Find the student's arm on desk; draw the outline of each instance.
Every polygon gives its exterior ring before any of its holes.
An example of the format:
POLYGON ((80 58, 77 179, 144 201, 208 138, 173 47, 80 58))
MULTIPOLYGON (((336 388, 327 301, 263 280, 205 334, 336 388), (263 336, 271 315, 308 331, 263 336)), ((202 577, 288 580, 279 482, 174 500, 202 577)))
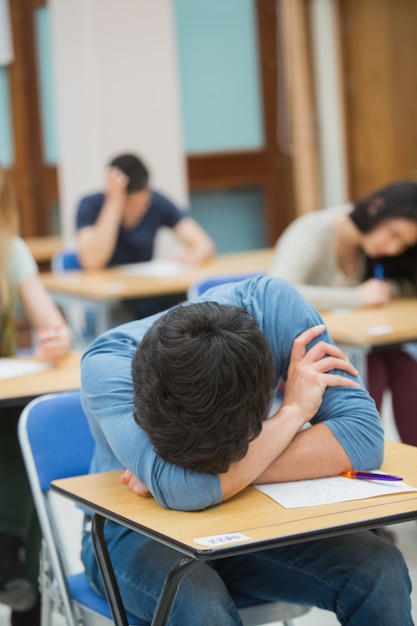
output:
POLYGON ((384 441, 380 419, 373 402, 366 390, 348 386, 328 388, 324 394, 321 406, 315 417, 311 421, 313 425, 301 431, 300 409, 283 407, 275 416, 265 422, 260 436, 251 443, 247 454, 244 459, 233 465, 228 472, 220 476, 223 499, 229 498, 249 484, 260 484, 300 480, 337 475, 347 469, 376 469, 382 464, 384 441))
POLYGON ((47 362, 57 363, 70 352, 72 340, 70 330, 58 308, 45 288, 37 272, 24 280, 19 284, 18 289, 19 297, 31 325, 37 333, 37 337, 36 356, 47 362))
POLYGON ((260 484, 276 482, 281 482, 336 475, 347 469, 351 469, 352 465, 345 451, 332 433, 325 425, 321 424, 308 429, 296 435, 286 447, 277 453, 277 449, 282 448, 283 442, 281 424, 276 428, 270 428, 273 417, 265 423, 265 427, 261 435, 253 442, 247 456, 241 461, 232 466, 228 473, 221 475, 222 494, 224 500, 234 495, 250 484, 260 484))
POLYGON ((215 253, 215 246, 212 240, 199 224, 189 217, 185 217, 177 223, 173 230, 185 246, 185 249, 179 252, 175 260, 186 263, 201 263, 207 261, 213 257, 215 253))
POLYGON ((326 387, 341 390, 340 386, 358 388, 359 384, 355 380, 342 376, 343 370, 354 376, 357 372, 336 346, 323 342, 316 343, 307 353, 307 345, 324 331, 322 326, 317 326, 308 329, 295 339, 292 348, 284 399, 281 407, 275 415, 265 422, 260 436, 251 442, 247 455, 239 462, 234 464, 227 473, 220 476, 224 500, 235 494, 249 484, 301 479, 334 475, 352 467, 351 462, 345 450, 325 424, 318 424, 300 433, 300 429, 312 420, 321 407, 326 387))
MULTIPOLYGON (((333 434, 325 425, 321 424, 308 429, 296 435, 286 449, 277 456, 277 449, 281 448, 284 444, 282 417, 280 423, 273 425, 275 417, 267 421, 261 434, 250 446, 248 453, 243 460, 233 465, 227 473, 220 475, 220 481, 222 492, 222 501, 230 498, 250 484, 262 484, 336 475, 353 467, 344 449, 333 434), (258 476, 261 467, 266 467, 258 476), (273 460, 267 465, 269 459, 273 460), (277 439, 280 443, 277 447, 277 439)), ((150 491, 130 470, 125 470, 120 479, 122 483, 128 486, 136 495, 144 497, 151 495, 150 491)))
MULTIPOLYGON (((376 469, 381 465, 383 458, 384 442, 381 422, 373 401, 365 389, 347 386, 327 388, 316 416, 311 421, 312 427, 293 433, 294 416, 282 414, 285 407, 265 423, 261 436, 252 442, 247 461, 254 452, 255 463, 252 469, 257 470, 256 457, 260 456, 265 463, 264 467, 250 482, 257 484, 292 481, 337 475, 347 468, 360 469, 376 469), (280 449, 273 459, 274 445, 280 449)), ((224 497, 228 497, 240 489, 238 482, 244 475, 245 469, 237 465, 231 469, 230 475, 226 474, 222 482, 224 497)))
MULTIPOLYGON (((353 375, 356 371, 337 347, 323 342, 318 343, 306 353, 306 345, 323 332, 323 326, 316 326, 308 329, 295 340, 292 351, 289 379, 283 405, 276 415, 265 422, 261 433, 249 446, 248 452, 242 460, 232 465, 228 472, 220 475, 220 481, 223 500, 227 499, 250 484, 259 480, 264 483, 263 474, 270 476, 276 462, 285 451, 293 447, 297 451, 296 462, 301 458, 301 463, 298 476, 295 471, 295 463, 291 461, 286 463, 293 479, 333 475, 353 467, 344 449, 327 427, 320 424, 309 429, 315 433, 314 437, 303 437, 302 445, 295 445, 300 428, 313 418, 321 404, 326 387, 337 387, 341 385, 354 389, 359 386, 357 382, 333 370, 337 367, 353 375)), ((159 489, 163 483, 155 480, 157 466, 162 468, 161 461, 152 468, 151 476, 142 482, 134 477, 131 472, 126 472, 121 480, 139 495, 147 495, 146 484, 155 495, 156 482, 159 489)), ((173 468, 167 464, 163 467, 164 482, 173 468)), ((177 505, 172 506, 172 496, 164 493, 165 503, 169 497, 172 508, 184 508, 177 505)), ((186 508, 192 499, 185 494, 186 508)), ((192 474, 188 472, 188 480, 193 481, 192 474)), ((283 471, 280 463, 278 470, 283 471)))

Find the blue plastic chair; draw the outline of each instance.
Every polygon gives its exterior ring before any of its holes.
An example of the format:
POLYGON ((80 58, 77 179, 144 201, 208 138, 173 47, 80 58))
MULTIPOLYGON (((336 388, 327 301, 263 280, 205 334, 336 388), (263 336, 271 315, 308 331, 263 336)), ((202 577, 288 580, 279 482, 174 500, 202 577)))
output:
POLYGON ((242 274, 221 275, 217 275, 201 279, 195 282, 189 287, 187 295, 188 299, 192 299, 202 294, 209 289, 226 283, 237 282, 260 275, 257 273, 246 273, 242 274))
MULTIPOLYGON (((20 443, 43 536, 40 573, 40 586, 42 601, 42 625, 52 626, 53 613, 64 615, 68 626, 78 626, 80 622, 86 626, 112 624, 113 620, 107 601, 96 594, 90 586, 84 573, 67 574, 68 568, 64 550, 63 535, 49 497, 49 488, 51 480, 88 473, 94 446, 94 442, 80 402, 80 392, 76 392, 40 396, 28 404, 23 411, 19 420, 18 431, 20 443)), ((140 626, 149 626, 147 622, 128 616, 129 624, 140 626)))
POLYGON ((76 251, 68 249, 64 249, 59 251, 52 257, 51 262, 51 268, 53 272, 58 274, 66 271, 83 269, 79 261, 76 251))
MULTIPOLYGON (((43 536, 43 545, 41 559, 40 584, 42 599, 42 626, 52 626, 52 617, 55 612, 65 616, 67 626, 102 626, 113 623, 108 603, 91 588, 83 571, 73 574, 68 574, 64 545, 56 510, 51 504, 49 496, 50 483, 54 480, 88 473, 94 447, 94 441, 80 401, 80 391, 44 395, 31 401, 24 409, 19 419, 18 430, 19 439, 43 536)), ((254 626, 280 621, 289 626, 292 618, 307 613, 309 607, 277 602, 264 603, 247 596, 239 595, 234 598, 245 626, 254 626)), ((129 624, 139 626, 151 626, 147 622, 127 614, 129 624)))

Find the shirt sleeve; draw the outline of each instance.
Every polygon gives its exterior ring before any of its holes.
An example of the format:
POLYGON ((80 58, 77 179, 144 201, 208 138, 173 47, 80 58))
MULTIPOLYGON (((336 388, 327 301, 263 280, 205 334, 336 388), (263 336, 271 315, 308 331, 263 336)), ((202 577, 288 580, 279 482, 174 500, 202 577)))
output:
MULTIPOLYGON (((333 433, 345 450, 355 469, 375 469, 381 465, 383 458, 384 441, 381 420, 373 400, 359 377, 355 378, 344 372, 338 371, 343 377, 352 378, 360 383, 361 388, 342 387, 328 387, 324 394, 322 403, 319 410, 312 420, 312 424, 324 423, 333 433)), ((314 307, 291 285, 279 279, 261 278, 262 287, 253 292, 253 301, 250 305, 266 336, 274 355, 278 375, 286 380, 292 345, 295 338, 309 327, 323 323, 323 319, 314 307)), ((321 340, 334 344, 326 327, 324 333, 309 345, 308 349, 321 340)))
POLYGON ((162 194, 156 191, 152 191, 152 201, 153 205, 160 215, 160 224, 173 229, 183 218, 187 216, 185 212, 181 210, 168 198, 162 194))
MULTIPOLYGON (((287 378, 290 357, 294 339, 310 327, 324 323, 320 314, 299 292, 294 286, 282 279, 272 277, 261 276, 238 283, 225 285, 208 290, 200 299, 217 301, 245 307, 258 322, 268 341, 274 358, 276 380, 287 378)), ((375 469, 382 464, 384 444, 381 420, 373 400, 365 388, 362 380, 351 376, 345 372, 337 371, 342 376, 352 378, 361 384, 361 388, 341 387, 327 388, 324 394, 322 403, 318 412, 311 421, 312 425, 323 421, 334 434, 347 453, 355 469, 375 469)), ((326 327, 324 334, 309 344, 308 349, 321 340, 334 344, 326 327)))
POLYGON ((104 194, 99 193, 84 197, 80 201, 77 209, 76 220, 76 229, 78 230, 84 227, 94 225, 97 220, 97 218, 104 203, 104 194))
POLYGON ((219 477, 211 474, 199 473, 173 465, 162 460, 155 451, 147 435, 136 423, 133 416, 133 392, 131 372, 131 363, 137 344, 126 336, 117 332, 104 334, 82 358, 82 402, 97 444, 91 471, 105 471, 120 468, 126 468, 133 472, 149 489, 157 501, 164 507, 180 510, 199 510, 218 503, 222 500, 222 496, 219 477))
POLYGON ((361 298, 359 286, 338 286, 326 284, 325 280, 321 281, 323 263, 329 262, 326 258, 327 242, 323 242, 317 232, 301 221, 295 220, 286 230, 279 239, 276 245, 269 274, 283 278, 293 284, 311 304, 320 310, 342 307, 361 307, 361 298))
POLYGON ((37 265, 26 243, 20 237, 15 237, 12 241, 11 247, 10 266, 11 279, 14 286, 17 286, 27 278, 37 273, 38 269, 37 265))

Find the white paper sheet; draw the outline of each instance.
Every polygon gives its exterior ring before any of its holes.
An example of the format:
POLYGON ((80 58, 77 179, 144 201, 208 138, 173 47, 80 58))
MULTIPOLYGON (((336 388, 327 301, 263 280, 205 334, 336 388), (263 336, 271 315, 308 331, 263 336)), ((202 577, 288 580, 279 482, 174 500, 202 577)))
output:
POLYGON ((157 259, 148 262, 133 264, 126 264, 120 268, 122 272, 127 274, 148 276, 156 278, 164 278, 178 275, 186 273, 195 268, 194 266, 167 260, 157 259))
POLYGON ((417 491, 417 488, 408 485, 402 481, 394 482, 345 478, 340 476, 326 478, 283 483, 264 484, 255 487, 286 508, 295 508, 307 506, 313 506, 367 498, 382 495, 411 491, 417 491))
POLYGON ((52 368, 50 364, 36 361, 21 359, 16 359, 0 358, 0 379, 7 379, 35 373, 52 368))

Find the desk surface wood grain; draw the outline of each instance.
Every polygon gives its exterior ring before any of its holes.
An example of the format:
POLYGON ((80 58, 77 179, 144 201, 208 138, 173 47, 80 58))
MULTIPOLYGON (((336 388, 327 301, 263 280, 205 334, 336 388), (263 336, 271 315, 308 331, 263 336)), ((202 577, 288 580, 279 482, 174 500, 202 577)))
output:
MULTIPOLYGON (((213 549, 196 543, 193 539, 231 533, 243 533, 254 545, 278 538, 283 541, 308 539, 362 528, 366 528, 417 517, 417 491, 319 506, 286 509, 253 487, 249 487, 231 499, 221 504, 200 512, 182 512, 163 509, 153 498, 140 498, 119 482, 121 471, 116 471, 53 481, 53 489, 88 506, 94 505, 96 511, 135 530, 146 534, 149 529, 160 539, 169 536, 177 549, 204 554, 213 549)), ((417 487, 417 448, 405 444, 386 442, 386 458, 381 470, 389 473, 402 475, 407 483, 417 487)), ((246 541, 238 541, 236 545, 242 545, 246 541)), ((216 550, 222 550, 221 544, 216 550)))
POLYGON ((354 345, 368 347, 392 344, 417 339, 417 297, 408 299, 398 299, 380 307, 371 307, 337 311, 327 311, 322 313, 323 318, 334 341, 340 344, 354 345))
POLYGON ((31 237, 23 239, 28 246, 35 260, 39 263, 50 262, 53 256, 64 247, 64 241, 62 237, 58 235, 53 235, 49 236, 31 237))
MULTIPOLYGON (((57 365, 45 370, 35 373, 0 380, 0 404, 17 402, 21 400, 36 397, 48 393, 74 390, 80 388, 80 363, 82 351, 73 351, 57 365)), ((15 359, 20 357, 12 357, 15 359)))
POLYGON ((106 301, 178 293, 185 293, 194 282, 213 276, 257 272, 262 273, 268 271, 272 258, 273 249, 264 249, 220 255, 200 266, 191 268, 183 273, 167 277, 157 277, 128 273, 123 270, 123 266, 113 267, 97 271, 70 271, 58 276, 49 272, 43 273, 41 277, 47 289, 52 292, 101 301, 106 301))

